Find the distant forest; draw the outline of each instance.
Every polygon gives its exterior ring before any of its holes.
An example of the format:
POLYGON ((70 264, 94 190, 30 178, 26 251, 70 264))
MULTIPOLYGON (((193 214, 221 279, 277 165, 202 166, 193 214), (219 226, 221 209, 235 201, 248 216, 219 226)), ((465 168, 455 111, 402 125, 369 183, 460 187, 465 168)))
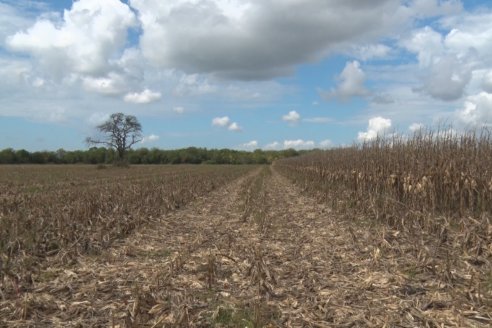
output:
MULTIPOLYGON (((227 149, 212 149, 189 147, 189 148, 173 150, 163 150, 155 148, 150 149, 142 148, 127 151, 127 159, 130 164, 268 164, 278 159, 297 156, 308 151, 299 151, 292 149, 277 151, 270 151, 256 150, 252 152, 227 149)), ((109 164, 114 162, 116 155, 114 150, 101 147, 94 147, 87 150, 82 150, 68 151, 61 149, 54 151, 40 151, 30 152, 26 150, 16 150, 9 148, 0 151, 0 164, 109 164)))

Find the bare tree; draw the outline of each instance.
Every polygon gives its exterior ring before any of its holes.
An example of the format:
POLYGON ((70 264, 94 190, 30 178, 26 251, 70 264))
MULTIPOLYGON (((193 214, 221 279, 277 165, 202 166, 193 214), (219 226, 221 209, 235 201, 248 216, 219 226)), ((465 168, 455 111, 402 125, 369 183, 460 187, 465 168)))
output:
POLYGON ((142 127, 135 116, 129 115, 125 115, 122 113, 113 113, 107 121, 97 126, 97 128, 102 135, 100 138, 93 138, 89 137, 85 140, 88 145, 99 145, 101 144, 114 149, 117 151, 119 161, 124 161, 126 153, 131 147, 142 140, 142 127))

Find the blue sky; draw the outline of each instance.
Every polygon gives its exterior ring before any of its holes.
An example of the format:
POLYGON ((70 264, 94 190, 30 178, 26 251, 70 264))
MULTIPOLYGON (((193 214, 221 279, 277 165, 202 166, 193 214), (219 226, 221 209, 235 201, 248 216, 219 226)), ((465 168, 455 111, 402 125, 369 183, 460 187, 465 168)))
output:
POLYGON ((445 123, 457 130, 492 124, 492 6, 489 1, 427 0, 386 0, 368 1, 282 0, 130 0, 26 1, 0 0, 0 149, 8 147, 31 150, 86 149, 83 139, 95 133, 95 127, 116 111, 135 115, 143 125, 145 140, 138 147, 180 148, 189 146, 244 149, 325 148, 369 140, 380 134, 393 132, 410 133, 420 127, 445 123))

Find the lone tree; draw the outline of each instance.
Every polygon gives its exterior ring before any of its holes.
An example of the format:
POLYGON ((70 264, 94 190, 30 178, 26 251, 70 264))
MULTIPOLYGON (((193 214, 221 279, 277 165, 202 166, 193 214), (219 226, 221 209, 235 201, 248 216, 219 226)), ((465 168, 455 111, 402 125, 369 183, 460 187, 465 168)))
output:
POLYGON ((116 150, 118 155, 118 161, 125 161, 126 152, 135 144, 143 140, 142 131, 142 127, 135 116, 129 115, 125 115, 122 113, 113 113, 107 121, 97 126, 97 128, 102 135, 100 138, 93 138, 89 137, 85 139, 88 145, 99 145, 101 144, 116 150))

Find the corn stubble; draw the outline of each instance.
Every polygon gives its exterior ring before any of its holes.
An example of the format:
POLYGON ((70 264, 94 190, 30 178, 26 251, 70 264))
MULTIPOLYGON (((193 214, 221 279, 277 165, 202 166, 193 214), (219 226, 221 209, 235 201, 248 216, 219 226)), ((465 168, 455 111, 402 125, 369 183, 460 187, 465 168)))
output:
POLYGON ((196 198, 204 195, 240 176, 252 168, 247 167, 207 166, 186 166, 182 167, 160 166, 150 166, 138 168, 97 170, 89 166, 70 166, 66 167, 52 166, 5 166, 0 168, 0 181, 3 185, 0 194, 0 299, 5 299, 11 296, 20 295, 32 286, 32 275, 47 267, 61 264, 68 265, 75 263, 78 255, 97 255, 141 226, 161 219, 164 214, 179 208, 196 198))

